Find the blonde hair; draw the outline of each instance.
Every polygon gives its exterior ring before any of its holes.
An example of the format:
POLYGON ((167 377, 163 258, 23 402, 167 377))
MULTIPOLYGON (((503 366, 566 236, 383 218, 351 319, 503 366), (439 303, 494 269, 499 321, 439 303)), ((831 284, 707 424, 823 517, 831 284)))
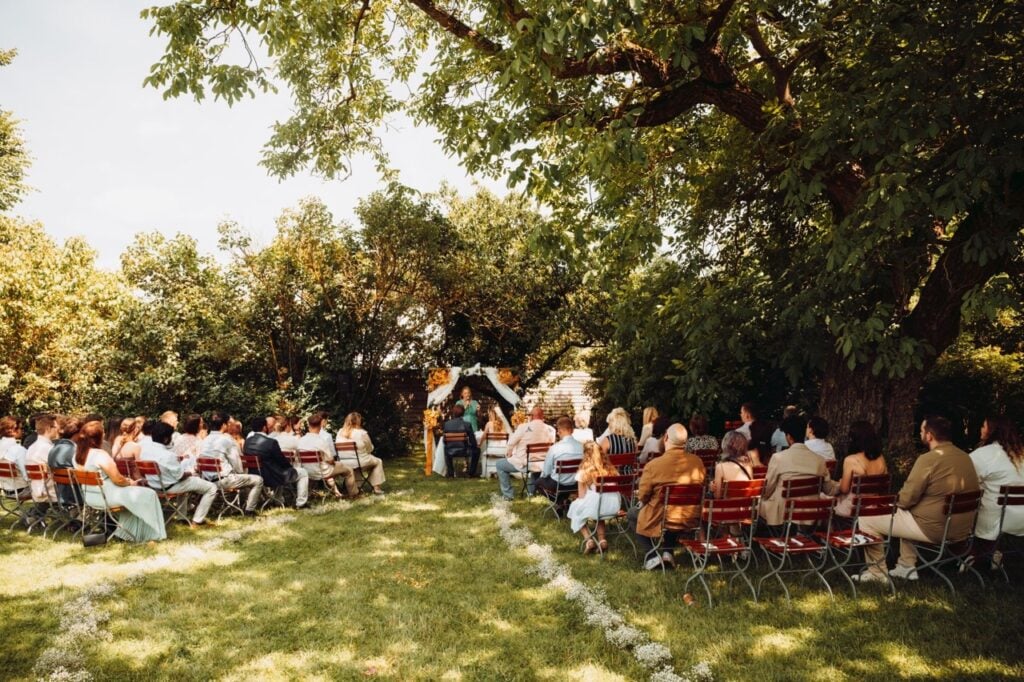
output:
POLYGON ((646 425, 652 422, 658 418, 660 414, 656 407, 651 406, 644 408, 642 418, 642 424, 646 425))
POLYGON ((492 405, 488 411, 488 424, 492 423, 495 425, 490 429, 496 433, 504 433, 505 429, 504 426, 504 422, 499 412, 499 408, 495 405, 492 405))
POLYGON ((138 423, 137 418, 129 417, 122 420, 120 425, 119 432, 120 436, 134 436, 140 431, 141 425, 138 423))
POLYGON ((626 437, 636 440, 636 436, 631 424, 629 417, 625 410, 621 408, 615 408, 608 416, 607 421, 609 433, 626 437))
POLYGON ((618 471, 611 463, 609 455, 603 451, 595 441, 588 441, 583 446, 583 458, 578 470, 579 482, 586 486, 590 485, 595 482, 597 478, 604 476, 618 475, 618 471))
POLYGON ((341 436, 345 438, 351 438, 351 434, 354 429, 362 428, 363 424, 363 419, 360 413, 356 412, 352 412, 347 415, 340 433, 341 436))

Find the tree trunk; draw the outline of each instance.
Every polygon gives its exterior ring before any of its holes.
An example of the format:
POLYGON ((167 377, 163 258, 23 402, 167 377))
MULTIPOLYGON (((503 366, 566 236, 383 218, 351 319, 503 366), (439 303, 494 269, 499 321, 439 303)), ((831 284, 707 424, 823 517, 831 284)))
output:
POLYGON ((830 424, 830 436, 840 460, 847 451, 849 428, 854 421, 865 420, 871 423, 883 438, 885 455, 895 468, 905 473, 910 468, 917 450, 915 435, 916 429, 914 410, 926 372, 914 370, 902 378, 890 379, 884 376, 874 376, 866 364, 850 370, 842 357, 836 354, 831 359, 823 377, 819 412, 830 424))

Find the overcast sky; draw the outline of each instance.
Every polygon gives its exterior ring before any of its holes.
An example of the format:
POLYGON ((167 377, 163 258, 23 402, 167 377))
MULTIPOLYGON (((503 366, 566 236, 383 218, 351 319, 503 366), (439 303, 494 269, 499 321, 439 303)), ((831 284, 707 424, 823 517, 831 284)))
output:
MULTIPOLYGON (((216 250, 216 225, 227 217, 238 221, 261 242, 269 241, 277 215, 306 195, 322 198, 338 218, 351 219, 356 202, 380 186, 371 162, 361 159, 347 181, 325 181, 304 173, 281 182, 269 176, 258 163, 273 122, 287 117, 290 104, 286 95, 264 95, 229 106, 209 99, 198 105, 192 99, 163 100, 158 90, 142 87, 142 81, 163 50, 161 39, 148 36, 150 25, 139 18, 139 9, 156 3, 125 0, 0 0, 0 48, 19 50, 14 63, 0 70, 0 106, 17 116, 33 161, 27 181, 34 189, 13 212, 42 222, 49 233, 60 240, 81 234, 100 252, 100 265, 116 268, 122 248, 140 231, 183 232, 197 237, 204 252, 216 250)), ((415 127, 401 119, 395 121, 399 131, 386 134, 385 145, 404 183, 422 191, 435 191, 445 179, 464 192, 472 191, 472 179, 436 145, 437 131, 415 127)), ((485 185, 503 192, 502 185, 486 181, 485 185)))

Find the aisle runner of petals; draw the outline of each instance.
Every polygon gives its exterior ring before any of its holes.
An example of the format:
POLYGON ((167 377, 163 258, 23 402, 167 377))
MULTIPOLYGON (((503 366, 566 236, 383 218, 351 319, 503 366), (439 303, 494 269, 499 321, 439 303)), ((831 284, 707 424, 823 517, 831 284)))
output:
MULTIPOLYGON (((35 679, 57 682, 88 682, 94 678, 84 667, 83 646, 98 641, 110 641, 112 636, 105 626, 111 615, 96 603, 110 598, 118 592, 141 582, 146 574, 170 568, 181 559, 200 559, 205 553, 222 548, 225 544, 238 542, 250 534, 270 530, 293 521, 298 517, 292 513, 268 517, 261 517, 243 528, 222 533, 199 544, 189 544, 173 548, 170 552, 132 563, 133 575, 122 579, 114 579, 104 584, 86 589, 64 603, 59 610, 59 632, 50 647, 43 651, 33 667, 35 679)), ((354 502, 340 500, 322 504, 306 513, 316 515, 346 510, 355 505, 371 504, 380 497, 366 497, 354 502)), ((408 494, 412 491, 401 491, 386 497, 400 497, 408 494)))
POLYGON ((602 628, 606 638, 612 645, 631 652, 636 660, 651 672, 650 682, 710 682, 713 678, 710 667, 706 662, 697 663, 685 676, 678 675, 673 668, 671 652, 662 644, 653 641, 643 632, 627 624, 624 617, 609 605, 604 595, 573 578, 570 569, 556 559, 550 546, 536 543, 529 529, 515 527, 519 519, 510 509, 510 503, 496 494, 492 499, 491 513, 498 523, 501 537, 511 549, 523 549, 536 565, 532 571, 548 582, 548 587, 564 593, 566 599, 578 605, 584 612, 586 621, 589 625, 602 628))

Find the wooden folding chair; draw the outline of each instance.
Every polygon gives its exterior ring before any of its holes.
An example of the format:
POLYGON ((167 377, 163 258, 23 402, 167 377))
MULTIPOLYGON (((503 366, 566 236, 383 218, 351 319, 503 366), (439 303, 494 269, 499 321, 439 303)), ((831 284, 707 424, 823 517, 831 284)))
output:
MULTIPOLYGON (((755 478, 748 480, 738 480, 724 481, 721 492, 720 499, 731 499, 740 498, 752 500, 754 512, 752 521, 742 520, 733 527, 727 528, 728 532, 735 535, 742 534, 752 546, 754 530, 756 529, 756 521, 758 517, 758 507, 761 500, 765 478, 755 478)), ((754 565, 758 564, 757 557, 752 553, 754 565)))
POLYGON ((73 468, 60 468, 49 471, 54 484, 60 490, 59 486, 67 486, 72 494, 73 502, 68 504, 58 492, 58 501, 54 504, 59 511, 59 523, 44 530, 44 539, 50 530, 52 530, 54 539, 59 531, 69 527, 75 523, 79 527, 72 532, 72 538, 81 532, 83 527, 80 521, 82 503, 80 492, 74 479, 73 468))
MULTIPOLYGON (((196 471, 198 475, 212 474, 213 480, 217 485, 220 492, 219 497, 221 503, 218 507, 218 521, 230 510, 234 510, 244 516, 245 512, 241 501, 242 488, 222 486, 223 477, 221 471, 221 460, 217 458, 205 457, 199 457, 196 461, 196 471)), ((210 477, 204 476, 208 481, 210 477)))
POLYGON ((680 543, 692 559, 694 570, 684 585, 684 592, 688 593, 690 584, 696 579, 700 582, 708 599, 708 606, 713 607, 712 593, 706 578, 709 566, 717 563, 716 577, 729 576, 729 587, 738 576, 743 579, 757 602, 757 591, 747 572, 754 557, 751 534, 741 533, 737 536, 727 532, 722 534, 721 529, 752 527, 756 520, 756 496, 732 497, 704 499, 701 517, 700 538, 691 540, 684 540, 680 543), (727 556, 730 560, 731 566, 724 561, 727 556))
POLYGON ((791 595, 781 574, 801 574, 801 583, 813 574, 825 585, 830 597, 834 600, 834 594, 822 571, 831 559, 826 544, 820 544, 813 534, 815 527, 824 527, 826 539, 831 533, 831 525, 835 500, 816 497, 820 492, 822 479, 818 477, 802 477, 782 481, 782 496, 785 501, 785 516, 782 537, 754 538, 765 553, 771 570, 757 582, 757 592, 759 597, 765 581, 774 577, 783 588, 788 603, 791 595), (785 567, 794 565, 794 560, 801 557, 807 559, 808 568, 785 567))
POLYGON ((482 477, 489 478, 491 474, 496 472, 496 463, 507 456, 507 442, 509 438, 509 434, 505 433, 485 433, 481 457, 482 477))
POLYGON ((1005 566, 1005 557, 1013 551, 1001 544, 1004 537, 1011 534, 1004 531, 1004 522, 1008 507, 1015 507, 1024 505, 1024 485, 1004 485, 999 488, 997 503, 1000 509, 1000 519, 996 541, 992 554, 988 555, 992 562, 993 568, 1001 572, 1006 582, 1010 582, 1005 566))
MULTIPOLYGON (((265 510, 268 505, 276 504, 283 508, 288 506, 287 498, 287 494, 292 490, 291 486, 286 485, 279 488, 272 488, 266 484, 266 480, 264 477, 264 485, 261 493, 264 499, 260 507, 261 511, 265 510)), ((242 467, 246 469, 247 473, 263 477, 260 458, 256 455, 247 455, 243 453, 241 456, 242 467)), ((298 455, 293 451, 288 451, 289 459, 294 459, 298 455)))
MULTIPOLYGON (((662 552, 666 549, 665 545, 667 540, 666 535, 698 531, 693 527, 687 527, 671 522, 669 518, 671 510, 686 507, 699 507, 703 504, 705 491, 703 484, 675 484, 663 486, 661 493, 663 505, 661 517, 659 523, 659 535, 653 542, 654 547, 645 554, 641 560, 642 564, 654 557, 660 557, 662 552)), ((665 572, 665 565, 663 560, 660 569, 665 572)))
MULTIPOLYGON (((297 456, 298 462, 300 467, 304 468, 308 471, 315 472, 310 474, 310 492, 315 493, 322 502, 326 499, 328 492, 328 487, 326 481, 320 474, 321 453, 317 451, 301 450, 297 450, 297 456), (320 484, 316 487, 314 484, 320 484)), ((355 445, 355 443, 344 443, 346 444, 355 445)))
POLYGON ((528 495, 530 477, 538 478, 541 471, 548 452, 554 443, 535 443, 526 445, 526 460, 522 471, 523 483, 522 495, 528 495))
POLYGON ((165 513, 165 523, 177 519, 190 524, 190 520, 187 514, 189 497, 189 493, 173 493, 168 491, 161 478, 161 472, 158 462, 150 460, 137 460, 136 465, 140 476, 145 477, 148 486, 155 491, 165 513))
MULTIPOLYGON (((578 486, 569 491, 561 490, 560 484, 553 496, 543 491, 544 496, 548 501, 548 505, 543 513, 552 512, 557 520, 567 518, 559 512, 566 509, 568 503, 577 496, 578 486)), ((582 461, 581 459, 561 459, 555 460, 552 477, 556 482, 562 477, 576 474, 582 461)))
POLYGON ((614 467, 618 470, 620 474, 636 474, 640 468, 639 463, 639 451, 631 451, 631 452, 612 454, 609 455, 609 460, 614 467))
POLYGON ((361 463, 356 444, 354 441, 339 442, 335 444, 336 460, 346 460, 346 464, 349 459, 354 461, 353 471, 356 473, 359 482, 358 485, 361 493, 366 486, 368 492, 372 492, 373 486, 370 482, 367 474, 361 463))
POLYGON ((6 461, 0 461, 0 508, 4 513, 4 515, 14 517, 9 527, 12 530, 22 519, 23 508, 31 502, 31 492, 27 481, 23 485, 18 482, 23 480, 16 464, 6 461))
POLYGON ((834 474, 837 467, 837 460, 826 460, 825 462, 827 471, 830 477, 834 477, 834 474))
POLYGON ((693 452, 702 462, 706 471, 706 480, 713 480, 715 467, 720 460, 721 455, 720 450, 716 449, 704 449, 693 452))
MULTIPOLYGON (((594 528, 591 528, 592 537, 596 539, 595 530, 597 521, 605 520, 606 528, 606 537, 613 539, 621 537, 626 539, 630 546, 636 559, 639 554, 627 521, 627 517, 629 502, 636 497, 637 478, 632 474, 621 474, 597 478, 593 486, 600 495, 597 511, 594 528), (601 518, 604 513, 602 506, 604 500, 603 493, 617 493, 619 497, 619 507, 615 515, 605 519, 601 518)), ((606 552, 598 545, 598 551, 604 560, 606 552)), ((580 546, 586 543, 585 538, 580 546)))
POLYGON ((99 516, 92 524, 98 523, 101 530, 108 540, 119 528, 126 536, 129 542, 135 542, 135 536, 120 523, 119 514, 124 508, 120 506, 111 506, 106 498, 101 475, 98 471, 85 471, 76 469, 72 470, 74 479, 81 490, 83 503, 81 519, 83 540, 86 534, 85 530, 90 524, 91 518, 94 514, 99 516), (88 494, 91 490, 101 501, 102 506, 96 506, 87 502, 88 494), (115 527, 108 534, 107 530, 111 524, 115 527))
POLYGON ((767 465, 755 465, 752 469, 752 478, 762 480, 766 479, 767 473, 767 465))
POLYGON ((452 465, 453 471, 449 473, 454 477, 458 477, 457 469, 455 465, 455 458, 466 458, 467 462, 465 471, 467 477, 469 476, 468 467, 468 461, 471 456, 468 440, 468 435, 463 432, 444 432, 443 437, 445 448, 445 455, 452 460, 452 465))
POLYGON ((942 539, 938 544, 914 542, 913 546, 919 560, 916 569, 919 577, 924 570, 930 570, 940 577, 955 597, 956 591, 952 581, 939 569, 950 564, 956 564, 960 572, 968 572, 974 575, 983 588, 985 584, 983 577, 973 566, 972 548, 974 536, 973 531, 983 491, 977 490, 946 495, 944 505, 945 519, 942 539), (971 531, 965 538, 953 540, 948 536, 953 519, 957 515, 971 515, 971 531))
MULTIPOLYGON (((55 503, 51 503, 48 498, 43 501, 32 500, 32 509, 25 515, 27 530, 30 535, 36 527, 42 528, 44 536, 47 528, 50 524, 58 519, 55 503)), ((26 464, 25 468, 30 487, 32 481, 41 482, 48 492, 52 483, 47 464, 26 464)))
POLYGON ((138 479, 136 460, 132 459, 115 459, 115 463, 120 474, 125 477, 134 480, 138 479))

